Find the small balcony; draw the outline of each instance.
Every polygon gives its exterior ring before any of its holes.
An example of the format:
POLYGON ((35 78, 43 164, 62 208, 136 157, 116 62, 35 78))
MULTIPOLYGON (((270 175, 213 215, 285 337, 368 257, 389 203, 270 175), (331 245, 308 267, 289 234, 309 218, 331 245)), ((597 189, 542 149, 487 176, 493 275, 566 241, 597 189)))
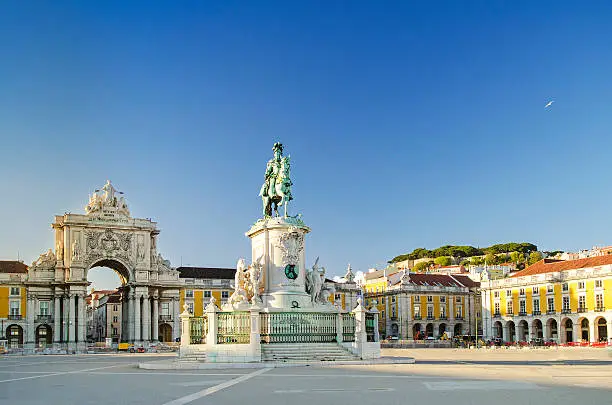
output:
POLYGON ((501 314, 498 312, 497 312, 493 314, 493 318, 501 318, 501 314))
POLYGON ((53 321, 53 319, 51 315, 37 315, 35 322, 40 323, 49 323, 53 321))
POLYGON ((445 315, 440 315, 439 318, 439 320, 448 320, 448 317, 445 315))
POLYGON ((527 315, 526 311, 519 311, 518 316, 525 316, 527 315))
POLYGON ((455 318, 455 320, 463 320, 463 316, 461 315, 456 315, 455 318))
POLYGON ((553 309, 549 309, 551 310, 547 310, 546 313, 548 315, 552 315, 556 314, 556 311, 553 309))
POLYGON ((564 314, 571 314, 571 309, 565 308, 566 309, 562 309, 561 313, 564 314))
POLYGON ((7 319, 10 320, 21 320, 23 319, 22 315, 10 314, 9 314, 7 319))
POLYGON ((172 320, 172 315, 160 315, 159 317, 159 321, 162 322, 171 322, 172 320))
POLYGON ((416 320, 422 320, 422 316, 417 314, 418 315, 414 315, 413 319, 416 320))
POLYGON ((578 307, 577 312, 579 313, 583 313, 588 312, 587 308, 585 307, 578 307))
POLYGON ((595 308, 595 312, 603 312, 605 311, 605 307, 603 306, 598 306, 595 308))
POLYGON ((541 311, 539 310, 534 310, 532 313, 532 315, 536 316, 541 315, 541 311))
POLYGON ((435 320, 435 317, 433 316, 427 316, 427 320, 435 320))

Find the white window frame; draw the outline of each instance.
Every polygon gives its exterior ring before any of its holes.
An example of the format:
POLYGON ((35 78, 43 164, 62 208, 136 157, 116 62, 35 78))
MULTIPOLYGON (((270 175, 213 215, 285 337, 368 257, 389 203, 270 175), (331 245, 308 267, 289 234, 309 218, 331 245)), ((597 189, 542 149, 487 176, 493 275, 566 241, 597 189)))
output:
POLYGON ((17 300, 11 300, 9 304, 9 315, 14 316, 22 315, 21 314, 21 302, 17 300))
POLYGON ((566 295, 562 297, 562 310, 565 311, 569 311, 571 307, 570 306, 570 297, 567 295, 566 295))
POLYGON ((47 316, 50 315, 50 305, 49 301, 44 300, 40 300, 42 301, 39 301, 39 315, 43 316, 47 316))
POLYGON ((194 296, 194 290, 192 289, 186 289, 185 292, 185 297, 188 298, 193 298, 194 296))

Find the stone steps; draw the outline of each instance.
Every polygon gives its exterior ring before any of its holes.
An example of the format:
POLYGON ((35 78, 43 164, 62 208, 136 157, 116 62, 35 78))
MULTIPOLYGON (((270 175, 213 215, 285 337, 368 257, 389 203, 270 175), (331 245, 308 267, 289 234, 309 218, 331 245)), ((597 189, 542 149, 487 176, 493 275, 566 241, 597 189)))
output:
POLYGON ((339 345, 334 343, 319 343, 315 344, 266 344, 262 345, 262 361, 292 362, 327 361, 347 361, 358 360, 358 358, 347 350, 339 345))

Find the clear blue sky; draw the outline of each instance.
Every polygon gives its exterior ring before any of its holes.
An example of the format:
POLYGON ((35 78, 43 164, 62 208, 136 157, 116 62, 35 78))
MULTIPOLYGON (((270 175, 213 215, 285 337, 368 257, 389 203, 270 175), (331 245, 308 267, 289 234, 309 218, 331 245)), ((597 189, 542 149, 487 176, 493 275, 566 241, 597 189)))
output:
POLYGON ((232 266, 251 249, 244 233, 260 214, 259 189, 273 142, 282 141, 293 159, 294 202, 291 213, 301 212, 313 231, 306 243, 308 265, 319 255, 331 276, 343 273, 348 262, 361 271, 418 247, 433 248, 443 244, 487 245, 507 241, 530 241, 542 248, 571 250, 612 243, 610 228, 612 121, 612 2, 519 1, 493 2, 256 1, 108 2, 14 1, 0 4, 0 123, 2 184, 0 250, 1 259, 17 259, 17 252, 28 264, 53 244, 52 215, 82 211, 89 193, 109 178, 125 194, 134 216, 154 218, 161 228, 159 248, 174 264, 232 266), (550 109, 543 109, 548 100, 556 100, 550 109))

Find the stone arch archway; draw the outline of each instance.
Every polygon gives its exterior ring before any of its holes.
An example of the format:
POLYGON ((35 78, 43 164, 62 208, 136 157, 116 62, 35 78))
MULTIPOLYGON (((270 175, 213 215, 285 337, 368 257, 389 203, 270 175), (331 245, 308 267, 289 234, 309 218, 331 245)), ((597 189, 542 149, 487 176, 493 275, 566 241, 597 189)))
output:
POLYGON ((595 332, 594 341, 599 342, 607 342, 609 338, 608 334, 607 333, 607 322, 605 318, 600 316, 595 319, 594 320, 595 332))
POLYGON ((517 335, 516 326, 514 322, 512 321, 508 321, 506 325, 507 329, 507 336, 508 334, 506 341, 510 342, 514 342, 518 339, 516 339, 517 335))
POLYGON ((531 338, 534 339, 542 339, 544 338, 543 331, 543 325, 541 320, 539 319, 534 319, 532 322, 532 329, 531 338))
POLYGON ((590 324, 589 320, 586 318, 581 318, 577 321, 580 326, 580 334, 578 338, 583 341, 589 342, 591 337, 590 334, 589 328, 590 324))
POLYGON ((461 336, 463 333, 463 327, 462 323, 458 323, 454 325, 454 329, 453 332, 454 336, 461 336))
MULTIPOLYGON (((157 252, 157 238, 160 232, 156 223, 149 219, 132 217, 124 197, 108 180, 105 185, 91 195, 84 214, 69 213, 56 217, 52 225, 55 233, 55 249, 50 249, 31 265, 28 271, 29 279, 37 282, 36 291, 28 295, 28 307, 37 308, 39 301, 50 301, 53 338, 59 347, 74 351, 86 350, 87 322, 92 322, 91 314, 86 303, 89 285, 87 272, 96 267, 108 267, 119 275, 122 285, 120 289, 121 301, 116 304, 121 308, 119 328, 103 328, 108 332, 106 338, 121 336, 121 341, 145 344, 158 340, 161 307, 171 302, 169 313, 172 339, 179 336, 180 323, 178 303, 181 284, 178 271, 157 252)), ((33 317, 28 310, 26 345, 34 348, 36 327, 33 317)))
POLYGON ((526 320, 520 320, 518 324, 518 332, 517 330, 518 341, 528 341, 529 337, 529 326, 526 320))
POLYGON ((422 325, 419 323, 415 323, 413 326, 413 339, 417 340, 421 338, 422 325))
POLYGON ((84 276, 86 280, 90 270, 95 268, 102 267, 109 268, 116 272, 119 277, 122 284, 123 285, 129 284, 134 278, 134 270, 125 261, 118 258, 112 257, 114 258, 100 258, 93 261, 85 267, 85 274, 84 276))
POLYGON ((501 322, 500 321, 496 321, 494 324, 493 329, 493 337, 496 338, 502 339, 503 337, 503 327, 501 322))
POLYGON ((561 322, 561 343, 564 343, 573 342, 575 338, 578 339, 574 336, 573 329, 573 321, 569 318, 564 318, 561 322))
POLYGON ((36 328, 35 335, 35 340, 36 346, 40 348, 44 348, 52 344, 53 340, 52 335, 52 330, 50 326, 46 324, 41 324, 36 328))
POLYGON ((13 348, 17 348, 24 344, 24 333, 23 329, 20 325, 12 324, 7 327, 5 336, 8 341, 9 347, 13 348))
POLYGON ((440 323, 439 328, 439 336, 442 336, 446 332, 446 328, 448 326, 444 323, 440 323))
POLYGON ((425 333, 426 333, 426 337, 433 337, 434 333, 434 327, 432 323, 428 323, 426 326, 425 333))
POLYGON ((167 323, 163 323, 159 325, 159 341, 168 343, 173 341, 172 336, 172 326, 167 323))
POLYGON ((543 337, 546 339, 559 339, 559 333, 557 320, 553 318, 549 318, 546 322, 547 328, 547 336, 543 337))

